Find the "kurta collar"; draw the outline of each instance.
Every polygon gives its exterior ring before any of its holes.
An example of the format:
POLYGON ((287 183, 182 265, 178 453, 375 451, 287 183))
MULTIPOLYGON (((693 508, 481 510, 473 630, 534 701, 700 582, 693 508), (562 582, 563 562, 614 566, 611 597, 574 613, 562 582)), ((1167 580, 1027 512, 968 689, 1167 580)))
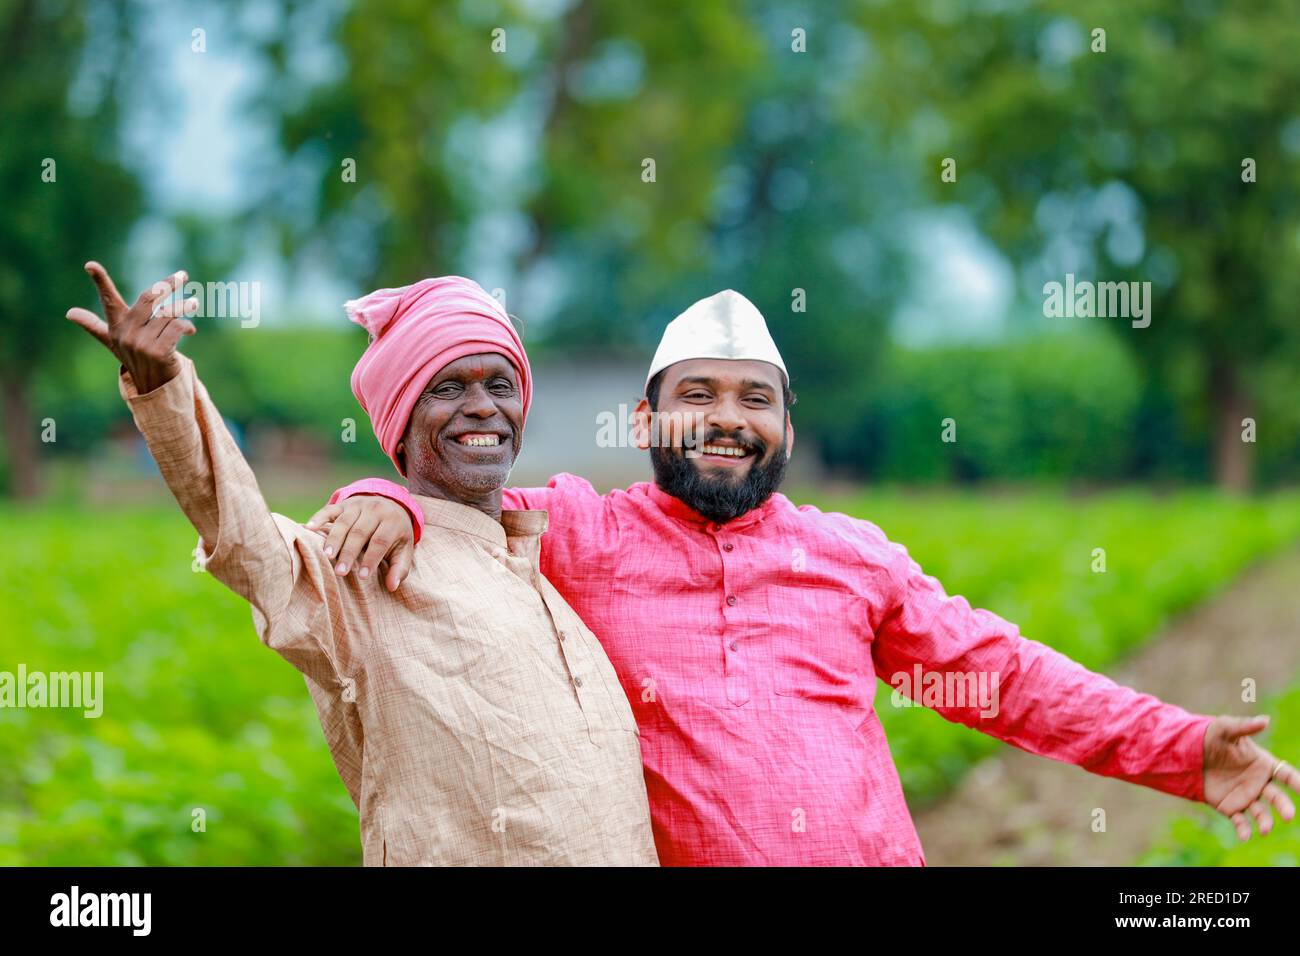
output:
POLYGON ((509 538, 538 536, 545 532, 548 526, 548 513, 543 510, 503 510, 500 522, 493 520, 489 515, 468 505, 423 495, 413 495, 414 500, 420 505, 425 518, 426 524, 473 535, 500 547, 505 547, 509 538))

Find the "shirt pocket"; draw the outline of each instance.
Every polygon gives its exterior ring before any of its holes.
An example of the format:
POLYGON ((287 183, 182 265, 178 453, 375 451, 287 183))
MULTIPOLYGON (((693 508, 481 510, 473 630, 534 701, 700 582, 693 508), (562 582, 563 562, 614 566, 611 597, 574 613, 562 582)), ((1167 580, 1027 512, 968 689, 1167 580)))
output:
POLYGON ((836 620, 809 620, 791 628, 776 637, 772 646, 774 691, 776 695, 847 706, 861 706, 868 698, 874 679, 871 661, 871 642, 874 636, 861 615, 854 621, 847 615, 836 620))

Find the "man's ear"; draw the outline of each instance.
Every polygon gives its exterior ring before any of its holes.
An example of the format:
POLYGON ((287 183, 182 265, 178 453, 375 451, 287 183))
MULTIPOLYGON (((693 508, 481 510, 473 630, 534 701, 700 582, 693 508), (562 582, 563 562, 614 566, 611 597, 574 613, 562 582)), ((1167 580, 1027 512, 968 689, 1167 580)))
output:
POLYGON ((786 436, 785 441, 787 459, 792 455, 794 444, 794 430, 791 418, 787 412, 786 436))
POLYGON ((395 457, 399 472, 404 477, 406 477, 405 446, 403 441, 399 441, 395 449, 395 457))
POLYGON ((632 441, 635 447, 641 450, 648 450, 651 446, 651 440, 653 420, 653 414, 648 399, 643 397, 636 406, 633 412, 633 424, 632 441))

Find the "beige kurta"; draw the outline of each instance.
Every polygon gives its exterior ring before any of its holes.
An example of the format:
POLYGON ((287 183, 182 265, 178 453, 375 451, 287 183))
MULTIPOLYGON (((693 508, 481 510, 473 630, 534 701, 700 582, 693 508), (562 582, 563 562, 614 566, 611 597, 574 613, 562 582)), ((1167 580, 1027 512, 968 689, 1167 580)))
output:
POLYGON ((505 511, 500 522, 468 506, 420 496, 426 521, 413 572, 395 595, 379 581, 337 576, 319 535, 267 509, 256 481, 186 357, 181 373, 169 383, 141 397, 124 371, 119 386, 174 496, 211 550, 205 569, 251 603, 259 637, 305 675, 338 771, 359 810, 365 865, 462 864, 656 865, 637 731, 628 701, 600 644, 539 571, 539 546, 548 516, 542 511, 505 511))

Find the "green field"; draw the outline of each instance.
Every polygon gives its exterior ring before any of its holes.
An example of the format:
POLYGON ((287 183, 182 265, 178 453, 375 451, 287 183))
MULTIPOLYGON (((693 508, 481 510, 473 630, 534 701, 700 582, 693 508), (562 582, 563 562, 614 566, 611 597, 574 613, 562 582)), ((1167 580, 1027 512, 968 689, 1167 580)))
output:
POLYGON ((357 815, 333 767, 302 676, 258 642, 247 605, 206 574, 191 571, 195 533, 174 507, 106 513, 6 511, 2 524, 19 544, 19 560, 3 571, 0 652, 3 669, 104 671, 104 716, 87 720, 76 711, 0 710, 0 864, 184 864, 199 865, 360 863, 357 815), (192 831, 194 809, 206 812, 206 832, 192 831))
MULTIPOLYGON (((98 720, 61 710, 0 710, 0 864, 356 864, 360 858, 356 813, 334 770, 302 678, 256 639, 247 606, 209 577, 190 568, 195 534, 172 507, 128 510, 0 509, 0 520, 14 546, 0 573, 0 670, 104 671, 106 704, 98 720), (195 810, 205 813, 205 830, 194 829, 195 810)), ((1198 492, 1161 497, 1125 492, 1074 498, 1045 491, 1009 496, 883 492, 817 503, 871 519, 948 587, 1018 623, 1025 635, 1052 645, 1093 667, 1103 668, 1155 632, 1165 618, 1214 592, 1251 561, 1300 538, 1300 495, 1292 493, 1243 502, 1198 492), (1091 571, 1093 548, 1106 548, 1107 573, 1091 571)), ((919 709, 896 710, 880 708, 910 799, 942 793, 993 741, 919 709)), ((285 512, 304 519, 313 505, 276 503, 285 512)))

